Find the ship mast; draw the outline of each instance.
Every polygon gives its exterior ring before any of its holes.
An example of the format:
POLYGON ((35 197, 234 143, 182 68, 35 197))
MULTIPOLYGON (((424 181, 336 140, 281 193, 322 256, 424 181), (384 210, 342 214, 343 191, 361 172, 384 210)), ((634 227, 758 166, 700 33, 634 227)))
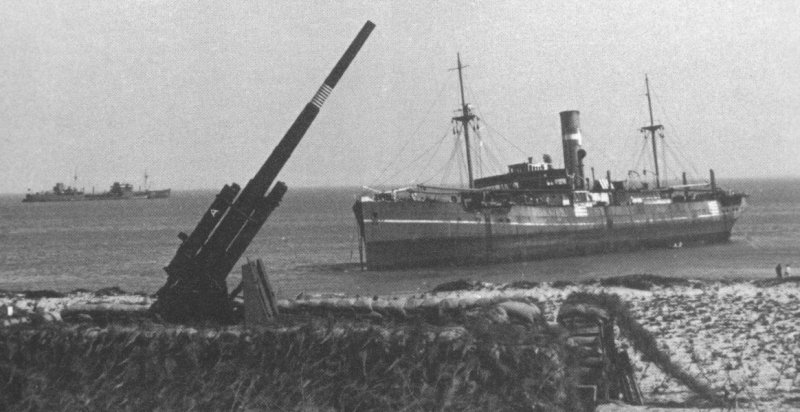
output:
POLYGON ((472 114, 469 107, 465 102, 463 82, 462 71, 463 68, 468 67, 462 65, 460 58, 460 53, 457 53, 457 68, 450 70, 458 70, 460 91, 462 107, 462 116, 453 117, 453 120, 461 122, 464 133, 468 174, 469 184, 469 188, 473 188, 474 186, 470 147, 469 138, 469 122, 476 117, 472 114))
POLYGON ((655 172, 656 188, 660 188, 660 179, 658 158, 657 154, 656 135, 656 130, 662 130, 664 126, 654 124, 650 91, 649 88, 649 80, 646 74, 645 76, 646 88, 646 94, 648 102, 649 115, 651 124, 640 129, 642 131, 649 131, 651 135, 651 141, 653 153, 655 172))

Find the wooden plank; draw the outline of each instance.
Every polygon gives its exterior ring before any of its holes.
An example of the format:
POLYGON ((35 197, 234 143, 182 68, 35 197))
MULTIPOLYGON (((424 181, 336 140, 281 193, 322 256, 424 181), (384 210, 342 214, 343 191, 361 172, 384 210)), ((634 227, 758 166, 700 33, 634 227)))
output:
POLYGON ((256 264, 258 279, 261 284, 271 312, 273 316, 277 316, 279 313, 277 304, 277 300, 273 289, 271 284, 269 281, 268 276, 263 263, 261 259, 257 259, 256 264))
POLYGON ((273 314, 261 282, 259 279, 257 262, 249 262, 242 266, 242 280, 244 296, 245 310, 245 325, 252 326, 266 325, 272 320, 273 314))

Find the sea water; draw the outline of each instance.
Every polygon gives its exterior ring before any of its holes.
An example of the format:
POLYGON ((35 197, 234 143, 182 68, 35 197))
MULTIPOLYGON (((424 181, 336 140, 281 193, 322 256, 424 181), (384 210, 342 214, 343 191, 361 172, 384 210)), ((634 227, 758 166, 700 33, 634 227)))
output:
MULTIPOLYGON (((458 279, 470 279, 490 282, 574 280, 639 273, 709 279, 765 278, 775 276, 774 266, 791 264, 800 276, 800 179, 747 179, 721 182, 725 187, 748 193, 748 207, 736 225, 730 243, 533 261, 472 267, 451 267, 382 271, 361 271, 359 263, 357 228, 351 207, 360 191, 354 188, 292 188, 262 229, 229 277, 231 288, 239 281, 240 266, 247 259, 262 259, 279 297, 291 297, 301 293, 337 293, 366 295, 428 291, 440 283, 458 279)), ((152 293, 165 283, 166 275, 162 268, 171 260, 180 242, 178 232, 191 232, 214 198, 215 191, 174 191, 169 199, 110 200, 79 202, 21 203, 22 196, 0 196, 0 289, 13 290, 51 289, 63 292, 117 286, 126 291, 152 293)))

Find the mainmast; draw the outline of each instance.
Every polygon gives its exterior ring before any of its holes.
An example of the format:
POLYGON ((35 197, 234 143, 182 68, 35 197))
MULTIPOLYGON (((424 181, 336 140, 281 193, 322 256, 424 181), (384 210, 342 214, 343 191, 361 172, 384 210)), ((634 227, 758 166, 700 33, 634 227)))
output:
POLYGON ((453 117, 453 120, 460 121, 464 132, 465 144, 469 184, 469 188, 473 188, 474 186, 469 137, 469 124, 471 120, 475 118, 469 107, 465 102, 463 82, 462 69, 463 68, 468 66, 462 66, 460 59, 460 53, 457 53, 457 68, 459 77, 459 81, 462 109, 462 116, 453 117))
POLYGON ((648 102, 649 115, 650 119, 650 126, 641 127, 641 131, 649 131, 651 135, 651 141, 653 153, 655 172, 656 188, 660 188, 659 167, 657 152, 656 137, 656 130, 663 130, 663 126, 654 124, 650 91, 649 90, 649 80, 646 74, 645 78, 646 84, 646 94, 648 102))

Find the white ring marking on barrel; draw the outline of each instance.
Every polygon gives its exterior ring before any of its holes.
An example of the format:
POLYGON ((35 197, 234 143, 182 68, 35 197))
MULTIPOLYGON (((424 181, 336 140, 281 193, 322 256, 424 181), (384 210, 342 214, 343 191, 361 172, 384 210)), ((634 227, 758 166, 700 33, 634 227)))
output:
POLYGON ((329 85, 323 83, 323 84, 319 89, 313 98, 311 102, 313 105, 319 109, 323 104, 332 91, 332 87, 328 86, 329 85))

